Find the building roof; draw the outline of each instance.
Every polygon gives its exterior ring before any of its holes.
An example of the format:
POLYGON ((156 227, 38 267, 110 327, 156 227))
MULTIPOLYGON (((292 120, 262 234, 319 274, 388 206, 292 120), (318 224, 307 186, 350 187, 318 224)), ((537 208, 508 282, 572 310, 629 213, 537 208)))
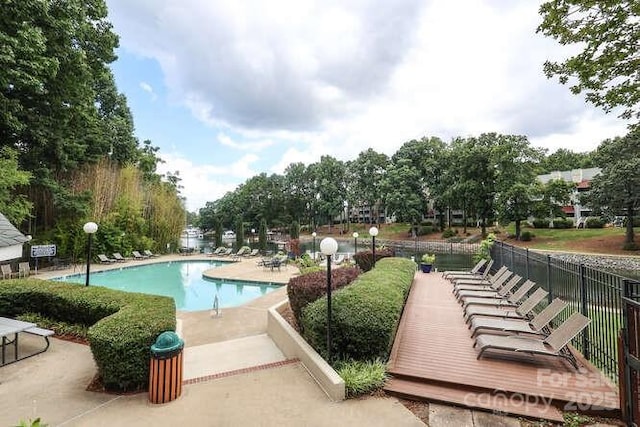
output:
POLYGON ((545 184, 550 180, 561 179, 567 182, 571 182, 578 183, 585 181, 591 181, 593 177, 601 172, 601 168, 588 168, 584 169, 576 169, 568 171, 555 171, 548 174, 538 175, 538 180, 545 184))
POLYGON ((5 247, 23 244, 29 240, 26 236, 21 233, 16 227, 12 225, 6 217, 0 212, 0 247, 5 247))

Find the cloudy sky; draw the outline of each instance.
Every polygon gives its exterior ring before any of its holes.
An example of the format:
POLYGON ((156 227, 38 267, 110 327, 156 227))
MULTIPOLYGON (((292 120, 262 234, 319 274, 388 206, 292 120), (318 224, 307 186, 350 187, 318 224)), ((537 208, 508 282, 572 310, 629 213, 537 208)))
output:
POLYGON ((606 115, 541 72, 545 59, 562 59, 572 52, 537 33, 539 0, 397 0, 391 1, 345 0, 108 0, 109 18, 120 37, 119 60, 112 65, 119 89, 127 96, 140 140, 151 139, 165 161, 158 172, 179 171, 189 210, 194 211, 258 173, 280 173, 292 162, 314 163, 325 153, 342 160, 353 159, 367 147, 391 155, 407 140, 429 135, 448 139, 490 132, 527 135, 533 145, 554 151, 561 146, 576 151, 592 151, 603 139, 625 134, 625 124, 613 114, 606 115))

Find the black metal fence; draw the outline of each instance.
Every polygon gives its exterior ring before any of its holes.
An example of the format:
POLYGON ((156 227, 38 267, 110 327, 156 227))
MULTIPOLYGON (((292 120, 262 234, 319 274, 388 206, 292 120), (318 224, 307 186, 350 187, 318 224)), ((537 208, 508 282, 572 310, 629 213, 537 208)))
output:
POLYGON ((544 254, 517 247, 500 242, 496 242, 491 249, 492 257, 495 261, 494 268, 499 268, 503 265, 510 267, 511 271, 535 282, 541 287, 548 291, 548 302, 558 297, 569 304, 570 310, 565 310, 556 321, 560 322, 564 320, 574 311, 580 312, 591 319, 591 324, 572 343, 582 354, 616 383, 619 379, 618 346, 618 335, 624 323, 623 319, 622 294, 625 282, 632 281, 622 276, 578 263, 568 261, 544 254))

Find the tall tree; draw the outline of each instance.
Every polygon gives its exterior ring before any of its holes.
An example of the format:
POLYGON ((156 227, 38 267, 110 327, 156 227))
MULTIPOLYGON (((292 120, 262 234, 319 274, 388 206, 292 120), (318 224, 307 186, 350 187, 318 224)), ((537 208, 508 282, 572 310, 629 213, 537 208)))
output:
POLYGON ((540 174, 549 173, 555 171, 564 171, 583 168, 588 168, 595 167, 593 156, 591 152, 586 152, 582 153, 578 152, 574 152, 568 149, 560 148, 553 153, 545 157, 541 160, 538 172, 540 174))
POLYGON ((29 215, 31 204, 23 194, 18 194, 17 188, 27 186, 31 178, 31 173, 19 169, 16 151, 5 147, 0 150, 0 211, 11 223, 18 224, 25 220, 29 215))
POLYGON ((589 206, 610 216, 619 215, 623 212, 626 217, 625 249, 634 250, 639 248, 634 239, 633 218, 634 212, 640 209, 640 154, 640 130, 634 130, 624 137, 606 140, 601 143, 596 154, 598 161, 603 167, 601 173, 595 176, 591 183, 591 188, 584 199, 589 206))
POLYGON ((343 203, 345 199, 345 168, 344 163, 330 156, 322 156, 320 161, 314 169, 317 199, 321 212, 325 214, 327 219, 327 223, 331 226, 334 219, 339 215, 343 208, 343 203))
POLYGON ((421 174, 408 159, 400 158, 397 162, 393 162, 387 167, 387 171, 381 185, 381 192, 386 209, 388 214, 395 216, 396 220, 402 222, 409 222, 416 225, 422 218, 425 208, 423 189, 421 181, 421 174))
POLYGON ((377 223, 379 203, 382 197, 381 190, 381 186, 389 159, 386 155, 370 148, 358 154, 358 156, 350 165, 352 169, 350 175, 352 178, 353 193, 357 195, 358 199, 356 202, 369 208, 371 224, 377 223))
POLYGON ((557 76, 562 84, 571 83, 571 90, 575 95, 586 91, 586 99, 608 112, 617 107, 623 107, 622 117, 627 119, 632 118, 637 122, 640 117, 638 106, 640 99, 640 74, 637 70, 640 57, 640 8, 636 0, 598 1, 576 0, 551 0, 542 4, 540 10, 543 20, 537 31, 554 38, 562 45, 569 45, 577 47, 579 52, 562 62, 546 62, 544 68, 547 77, 557 76))

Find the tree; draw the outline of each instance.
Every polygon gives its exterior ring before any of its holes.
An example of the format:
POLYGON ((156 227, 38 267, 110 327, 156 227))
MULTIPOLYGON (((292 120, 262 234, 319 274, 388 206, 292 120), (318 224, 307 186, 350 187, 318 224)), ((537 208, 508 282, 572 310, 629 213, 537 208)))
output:
POLYGON ((534 209, 534 215, 541 218, 548 217, 552 219, 559 216, 563 216, 562 207, 568 205, 571 201, 571 196, 576 184, 572 182, 568 182, 561 179, 549 180, 546 184, 540 186, 538 193, 542 196, 538 201, 534 209))
POLYGON ((388 167, 384 178, 381 184, 381 192, 388 214, 394 215, 397 221, 417 224, 422 218, 425 208, 424 197, 421 179, 420 171, 416 169, 408 159, 401 158, 396 162, 392 162, 388 167))
POLYGON ((371 224, 377 223, 378 216, 378 203, 382 196, 381 191, 381 186, 389 159, 386 155, 369 148, 365 151, 361 152, 355 160, 350 164, 351 168, 350 176, 354 180, 351 183, 356 199, 356 204, 364 205, 369 208, 371 224))
POLYGON ((239 250, 243 245, 244 247, 244 224, 242 219, 243 218, 239 216, 236 220, 236 250, 239 250))
POLYGON ((260 220, 259 231, 259 248, 262 252, 266 251, 267 247, 267 224, 265 219, 260 220))
POLYGON ((544 66, 544 71, 548 78, 558 76, 560 83, 565 84, 571 81, 571 90, 575 95, 586 91, 586 100, 608 112, 617 107, 623 107, 622 118, 640 118, 638 107, 640 99, 640 75, 637 71, 640 54, 638 47, 640 40, 640 9, 636 0, 602 1, 568 0, 552 0, 542 4, 539 11, 544 19, 536 31, 556 39, 561 45, 576 45, 581 51, 562 62, 547 61, 544 66))
POLYGON ((538 172, 540 174, 549 173, 555 171, 564 171, 583 168, 588 168, 595 167, 593 156, 591 152, 577 153, 564 148, 560 148, 553 153, 545 157, 541 160, 538 172))
POLYGON ((610 216, 620 215, 623 211, 626 218, 625 249, 633 250, 637 248, 634 238, 633 220, 634 212, 640 208, 640 151, 640 130, 635 130, 621 138, 609 139, 602 142, 598 148, 596 154, 599 164, 603 165, 601 173, 595 176, 591 183, 591 188, 584 198, 584 202, 594 210, 598 210, 610 216))
POLYGON ((322 213, 326 215, 328 224, 331 227, 334 218, 339 215, 343 208, 343 203, 345 199, 345 168, 344 163, 330 156, 322 156, 320 161, 313 170, 315 175, 315 188, 317 196, 318 207, 322 213))
POLYGON ((31 173, 19 169, 16 151, 5 147, 0 150, 0 211, 11 223, 18 224, 25 220, 29 215, 32 205, 23 194, 17 194, 17 187, 25 187, 29 182, 31 178, 31 173))

